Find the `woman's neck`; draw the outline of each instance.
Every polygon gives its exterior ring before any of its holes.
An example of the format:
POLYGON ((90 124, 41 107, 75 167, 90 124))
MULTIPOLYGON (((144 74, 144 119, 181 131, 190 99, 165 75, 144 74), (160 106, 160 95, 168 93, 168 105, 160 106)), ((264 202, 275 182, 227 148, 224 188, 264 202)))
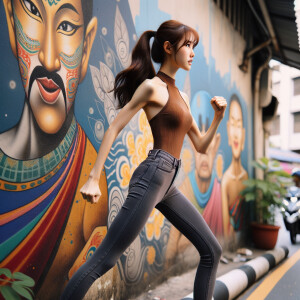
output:
POLYGON ((165 63, 161 66, 160 71, 162 72, 174 79, 175 79, 176 72, 178 71, 178 67, 175 67, 173 66, 169 63, 165 63))

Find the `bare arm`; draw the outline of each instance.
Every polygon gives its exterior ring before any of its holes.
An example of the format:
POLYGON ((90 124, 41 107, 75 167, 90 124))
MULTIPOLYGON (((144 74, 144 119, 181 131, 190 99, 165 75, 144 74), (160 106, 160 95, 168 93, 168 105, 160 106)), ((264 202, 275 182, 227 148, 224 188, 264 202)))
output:
POLYGON ((107 157, 114 142, 117 137, 122 129, 127 125, 132 118, 139 110, 145 106, 153 91, 152 85, 147 80, 138 87, 132 98, 120 111, 105 133, 104 137, 100 146, 96 161, 94 166, 89 176, 88 180, 85 184, 80 190, 84 198, 93 203, 95 203, 100 199, 101 193, 99 187, 99 181, 100 175, 107 157))
POLYGON ((197 152, 204 153, 205 153, 214 136, 221 121, 223 119, 227 104, 226 100, 222 97, 221 97, 216 96, 211 99, 211 104, 215 112, 214 118, 209 128, 205 134, 201 134, 201 133, 194 119, 190 131, 189 129, 188 135, 190 138, 197 152))

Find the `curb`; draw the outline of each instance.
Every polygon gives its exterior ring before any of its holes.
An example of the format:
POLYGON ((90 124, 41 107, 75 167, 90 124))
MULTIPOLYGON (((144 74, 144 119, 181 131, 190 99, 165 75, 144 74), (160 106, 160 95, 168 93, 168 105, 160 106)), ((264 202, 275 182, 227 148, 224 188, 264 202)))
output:
MULTIPOLYGON (((232 299, 236 297, 251 286, 257 280, 267 273, 278 264, 288 256, 289 250, 288 248, 283 246, 284 247, 279 247, 260 256, 251 260, 240 267, 232 270, 225 274, 217 278, 214 291, 213 300, 228 300, 232 299)), ((193 300, 193 293, 192 293, 182 299, 183 300, 193 300)))

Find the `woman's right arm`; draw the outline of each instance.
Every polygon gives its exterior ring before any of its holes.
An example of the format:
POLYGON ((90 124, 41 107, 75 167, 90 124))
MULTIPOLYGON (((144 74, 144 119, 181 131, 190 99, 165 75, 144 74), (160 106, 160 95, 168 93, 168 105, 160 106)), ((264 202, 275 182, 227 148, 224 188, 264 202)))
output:
POLYGON ((99 199, 101 194, 99 187, 99 180, 101 172, 104 166, 105 161, 115 140, 120 132, 129 122, 138 111, 145 106, 153 92, 153 87, 149 80, 145 80, 138 88, 131 99, 120 111, 105 133, 104 137, 100 146, 96 161, 94 166, 89 176, 88 180, 81 189, 80 191, 85 199, 95 204, 99 199))

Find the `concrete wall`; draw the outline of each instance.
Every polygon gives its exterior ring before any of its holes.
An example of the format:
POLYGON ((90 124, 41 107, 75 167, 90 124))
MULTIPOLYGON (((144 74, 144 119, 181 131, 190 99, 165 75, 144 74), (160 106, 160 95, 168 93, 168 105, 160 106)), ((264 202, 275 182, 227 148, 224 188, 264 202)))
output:
MULTIPOLYGON (((39 12, 19 1, 12 1, 12 10, 8 0, 0 4, 1 49, 0 74, 0 174, 1 224, 0 267, 22 272, 35 279, 36 299, 57 299, 68 279, 93 253, 102 240, 127 195, 130 176, 139 163, 145 159, 153 144, 151 132, 144 113, 138 113, 120 134, 109 154, 99 183, 102 193, 99 203, 95 205, 87 203, 79 192, 93 165, 105 131, 117 114, 116 102, 109 90, 112 86, 116 74, 130 64, 130 51, 141 32, 147 29, 156 29, 162 21, 176 19, 197 29, 201 38, 195 50, 196 57, 190 72, 178 71, 176 85, 189 95, 193 116, 204 132, 214 116, 209 101, 212 96, 221 95, 234 104, 228 108, 207 155, 196 154, 187 138, 184 143, 181 156, 183 164, 177 180, 178 187, 199 210, 224 247, 238 243, 247 221, 247 207, 238 196, 243 181, 251 171, 249 165, 252 158, 252 101, 250 72, 244 74, 238 67, 242 60, 245 42, 213 2, 208 0, 156 0, 148 1, 142 0, 94 1, 92 17, 85 35, 82 25, 84 21, 80 3, 71 2, 78 6, 79 20, 67 9, 51 23, 61 4, 60 0, 35 1, 39 12), (78 25, 69 27, 63 21, 74 22, 78 25), (53 84, 38 78, 51 77, 53 84), (51 97, 58 90, 58 98, 51 97)), ((195 265, 199 259, 193 248, 162 214, 154 209, 144 229, 122 256, 115 267, 94 284, 86 298, 101 297, 109 299, 113 293, 116 299, 126 299, 129 294, 143 289, 173 272, 195 265)))

